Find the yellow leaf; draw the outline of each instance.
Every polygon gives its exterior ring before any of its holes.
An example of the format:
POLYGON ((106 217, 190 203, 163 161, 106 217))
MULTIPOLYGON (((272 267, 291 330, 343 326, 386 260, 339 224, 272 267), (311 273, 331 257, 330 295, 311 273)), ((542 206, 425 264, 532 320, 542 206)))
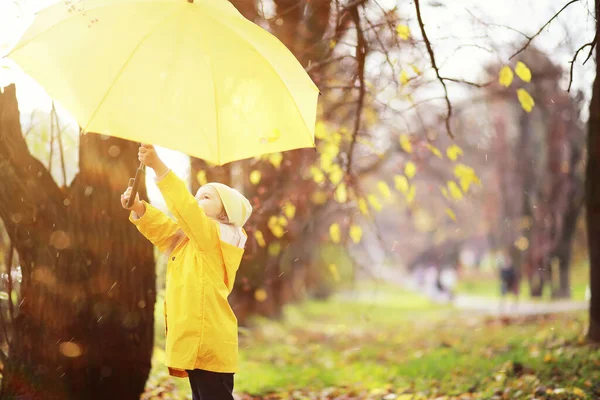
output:
POLYGON ((253 170, 250 175, 250 181, 253 185, 257 185, 260 182, 261 178, 261 172, 258 170, 253 170))
POLYGON ((322 140, 326 138, 327 134, 326 129, 326 127, 323 121, 318 121, 315 126, 315 138, 322 140))
POLYGON ((517 247, 520 251, 524 251, 528 249, 529 247, 529 241, 526 237, 522 236, 514 242, 516 248, 517 247))
POLYGON ((377 184, 379 190, 384 197, 387 198, 391 197, 391 192, 389 187, 387 183, 383 181, 379 181, 377 184))
POLYGON ((258 230, 254 232, 254 236, 257 242, 260 247, 265 247, 266 245, 266 243, 263 235, 261 231, 259 230, 258 230))
POLYGON ((407 84, 409 80, 409 78, 405 70, 402 70, 402 71, 400 75, 400 83, 403 85, 407 84))
POLYGON ((533 99, 529 93, 524 89, 521 88, 517 90, 517 96, 520 103, 523 109, 527 112, 531 112, 533 107, 535 103, 533 99))
POLYGON ((465 194, 469 189, 472 184, 476 184, 481 185, 481 182, 479 178, 475 173, 474 169, 464 164, 460 163, 455 166, 454 171, 454 175, 460 180, 460 184, 462 189, 465 194))
POLYGON ((336 48, 335 47, 337 42, 335 40, 331 40, 329 43, 329 45, 330 49, 336 48))
POLYGON ((409 184, 408 180, 406 176, 400 175, 398 175, 394 177, 396 189, 400 191, 405 194, 408 192, 409 188, 409 184))
POLYGON ((312 176, 314 181, 318 184, 322 184, 325 180, 325 176, 323 173, 319 168, 315 166, 311 166, 310 169, 311 176, 312 176))
POLYGON ((525 82, 530 82, 532 77, 530 69, 523 62, 519 61, 516 65, 515 68, 515 72, 518 77, 525 82))
POLYGON ((412 153, 412 145, 408 135, 404 134, 401 134, 399 138, 401 148, 408 153, 412 153))
POLYGON ((546 353, 544 357, 544 362, 549 363, 555 360, 555 359, 552 355, 551 353, 546 353))
POLYGON ((363 233, 362 228, 358 225, 352 225, 350 228, 349 235, 353 241, 353 242, 357 244, 361 241, 363 233))
POLYGON ((321 170, 327 173, 329 173, 330 172, 333 165, 333 160, 330 156, 326 154, 322 154, 320 158, 320 166, 321 170))
POLYGON ((334 194, 334 199, 339 203, 346 203, 348 198, 347 194, 346 185, 342 183, 338 185, 334 194))
POLYGON ((463 198, 463 194, 457 184, 453 181, 448 181, 447 184, 451 197, 456 200, 459 200, 463 198))
POLYGON ((282 153, 271 153, 268 158, 270 163, 277 169, 279 168, 282 161, 283 157, 282 153))
POLYGON ((434 146, 429 143, 427 143, 426 146, 435 156, 441 159, 443 158, 443 156, 440 150, 434 146))
POLYGON ((340 243, 341 239, 341 232, 339 224, 335 223, 329 227, 329 232, 331 240, 335 243, 340 243))
POLYGON ((412 203, 414 200, 416 193, 416 187, 413 183, 413 185, 411 185, 409 190, 407 194, 406 195, 406 200, 408 204, 412 204, 412 203))
POLYGON ((455 161, 458 157, 458 156, 463 154, 462 150, 458 145, 454 144, 447 148, 446 153, 448 157, 450 160, 455 161))
POLYGON ((329 269, 334 280, 334 281, 339 282, 340 280, 340 276, 336 265, 334 264, 330 264, 329 267, 329 269))
POLYGON ((202 186, 208 183, 206 171, 202 170, 199 170, 197 174, 197 179, 198 183, 202 186))
POLYGON ((267 298, 267 294, 265 290, 261 288, 255 291, 254 296, 257 302, 264 302, 267 298))
POLYGON ((284 236, 285 232, 283 227, 279 225, 274 225, 270 227, 270 229, 272 233, 275 237, 280 238, 283 236, 284 236))
POLYGON ((274 242, 269 245, 268 250, 269 255, 273 257, 277 257, 280 254, 281 250, 281 243, 279 242, 274 242))
POLYGON ((409 179, 413 178, 415 176, 416 172, 416 167, 414 163, 410 161, 408 161, 405 166, 404 173, 409 179))
POLYGON ((283 211, 286 217, 291 220, 292 219, 293 219, 295 215, 296 209, 295 205, 290 202, 287 202, 284 206, 283 211))
POLYGON ((410 31, 408 26, 404 25, 398 25, 396 28, 397 33, 400 38, 406 40, 410 37, 410 31))
POLYGON ((456 216, 453 210, 449 208, 447 208, 446 211, 447 215, 454 221, 456 221, 456 216))
POLYGON ((283 216, 279 216, 277 222, 280 226, 285 227, 288 225, 288 220, 283 216))
POLYGON ((421 72, 418 67, 413 64, 410 64, 411 67, 415 73, 415 74, 420 75, 421 73, 421 72))
POLYGON ((499 82, 502 86, 509 87, 513 81, 514 75, 510 67, 511 66, 504 66, 499 72, 499 82))
POLYGON ((329 174, 329 178, 331 182, 335 185, 337 185, 342 181, 344 173, 342 169, 338 164, 334 164, 331 169, 331 171, 329 174))
POLYGON ((445 187, 441 186, 440 185, 440 189, 443 195, 446 199, 450 200, 449 196, 448 191, 445 187))
POLYGON ((572 390, 573 394, 574 394, 579 397, 586 397, 586 393, 581 389, 577 387, 574 387, 572 390))
POLYGON ((314 204, 319 205, 325 204, 327 202, 328 198, 327 194, 321 191, 317 191, 312 194, 311 199, 314 204))
POLYGON ((373 208, 378 212, 382 210, 382 206, 378 199, 373 195, 369 194, 367 197, 367 199, 373 208))
POLYGON ((368 208, 367 203, 364 198, 359 198, 358 201, 358 207, 362 215, 368 215, 368 208))
POLYGON ((273 143, 277 141, 280 137, 281 135, 281 131, 277 128, 272 130, 269 134, 266 134, 261 137, 261 142, 264 143, 273 143))

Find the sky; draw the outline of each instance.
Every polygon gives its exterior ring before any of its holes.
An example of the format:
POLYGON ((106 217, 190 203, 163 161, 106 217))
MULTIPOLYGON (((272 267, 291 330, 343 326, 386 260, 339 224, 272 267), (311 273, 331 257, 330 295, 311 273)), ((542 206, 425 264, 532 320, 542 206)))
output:
MULTIPOLYGON (((474 81, 481 80, 483 65, 490 62, 507 62, 511 51, 506 45, 523 39, 523 35, 505 27, 510 27, 531 36, 568 1, 564 0, 452 0, 448 2, 441 0, 429 0, 422 3, 422 13, 428 35, 433 45, 443 76, 468 79, 474 81), (493 25, 486 28, 473 17, 493 25), (483 48, 504 49, 491 52, 483 48), (438 4, 450 4, 445 7, 438 4)), ((575 50, 592 39, 594 25, 592 0, 580 0, 569 7, 536 38, 533 43, 550 54, 554 62, 568 69, 575 50)), ((36 11, 56 2, 56 0, 0 0, 0 55, 6 55, 32 21, 36 11)), ((24 118, 35 109, 50 110, 51 100, 34 80, 22 73, 5 59, 0 59, 0 88, 14 81, 17 85, 19 105, 24 118)), ((593 60, 582 66, 581 62, 585 57, 580 56, 580 60, 575 65, 573 86, 584 90, 589 101, 591 85, 594 79, 593 60)), ((178 174, 185 178, 188 173, 189 160, 180 153, 160 148, 159 153, 178 174)), ((391 8, 398 4, 400 15, 414 16, 414 4, 410 1, 379 0, 385 8, 391 8)), ((463 86, 451 85, 450 96, 453 101, 469 95, 463 86)), ((76 132, 77 124, 58 106, 59 114, 69 125, 72 133, 76 132)), ((160 197, 154 184, 149 184, 149 194, 152 201, 160 202, 160 197)), ((410 18, 409 26, 414 37, 420 39, 419 29, 414 18, 410 18)), ((441 87, 432 85, 431 96, 437 96, 441 87)), ((566 89, 568 81, 566 76, 561 86, 566 89)))

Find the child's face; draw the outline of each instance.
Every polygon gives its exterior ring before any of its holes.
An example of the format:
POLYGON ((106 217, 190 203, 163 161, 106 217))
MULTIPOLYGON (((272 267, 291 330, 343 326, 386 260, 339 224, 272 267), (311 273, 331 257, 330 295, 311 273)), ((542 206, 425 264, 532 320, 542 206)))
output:
POLYGON ((217 192, 213 187, 209 185, 205 185, 200 188, 197 192, 195 197, 199 204, 202 208, 207 216, 214 219, 219 219, 223 212, 223 205, 221 200, 217 192))

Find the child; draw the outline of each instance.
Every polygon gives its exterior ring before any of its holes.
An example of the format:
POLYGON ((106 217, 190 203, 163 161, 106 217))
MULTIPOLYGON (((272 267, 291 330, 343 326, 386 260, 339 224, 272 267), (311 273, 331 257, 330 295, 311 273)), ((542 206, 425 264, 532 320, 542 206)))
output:
MULTIPOLYGON (((153 146, 143 145, 139 148, 138 159, 156 172, 156 183, 176 222, 154 207, 137 197, 131 209, 130 221, 137 226, 139 231, 163 252, 168 254, 165 305, 166 347, 166 364, 172 376, 189 378, 194 400, 210 400, 233 399, 234 374, 237 368, 238 338, 237 320, 227 300, 232 290, 237 270, 241 261, 247 236, 242 228, 252 212, 251 204, 241 193, 223 184, 211 183, 202 186, 194 197, 188 191, 184 183, 159 158, 153 146)), ((129 187, 120 198, 124 209, 132 191, 129 187)))

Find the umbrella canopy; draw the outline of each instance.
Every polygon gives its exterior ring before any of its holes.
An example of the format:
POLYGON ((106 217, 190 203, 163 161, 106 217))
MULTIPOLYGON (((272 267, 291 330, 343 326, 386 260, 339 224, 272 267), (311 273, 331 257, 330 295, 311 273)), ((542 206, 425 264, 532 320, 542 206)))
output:
POLYGON ((183 0, 88 0, 80 2, 62 1, 38 13, 31 26, 8 56, 44 87, 49 94, 71 113, 84 130, 175 149, 218 165, 264 154, 314 146, 314 132, 319 91, 293 54, 273 35, 245 18, 226 0, 198 0, 193 3, 183 0))

